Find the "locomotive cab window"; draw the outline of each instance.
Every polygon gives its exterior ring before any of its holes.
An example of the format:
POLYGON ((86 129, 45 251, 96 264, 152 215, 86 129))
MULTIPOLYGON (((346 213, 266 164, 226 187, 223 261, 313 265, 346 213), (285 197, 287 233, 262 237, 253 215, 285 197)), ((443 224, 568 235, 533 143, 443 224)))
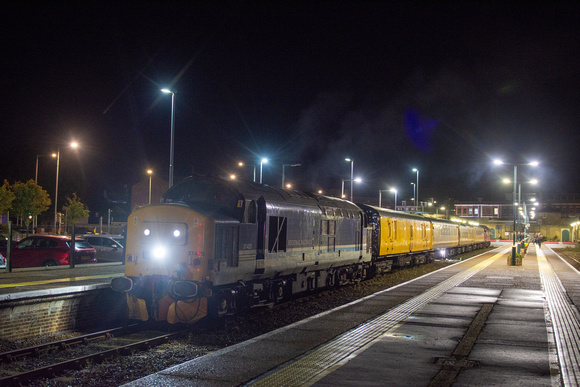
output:
POLYGON ((244 216, 244 223, 256 223, 257 221, 257 208, 256 203, 253 199, 252 201, 246 202, 244 216))

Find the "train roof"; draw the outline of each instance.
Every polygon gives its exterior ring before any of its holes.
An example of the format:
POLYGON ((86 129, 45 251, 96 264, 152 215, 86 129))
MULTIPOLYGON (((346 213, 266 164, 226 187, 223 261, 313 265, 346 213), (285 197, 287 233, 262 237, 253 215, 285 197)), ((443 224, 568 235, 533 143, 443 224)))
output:
POLYGON ((396 218, 419 220, 425 221, 429 221, 432 219, 421 215, 398 211, 393 210, 369 205, 365 204, 358 204, 358 206, 367 212, 374 212, 383 216, 398 217, 396 218))
POLYGON ((305 206, 330 207, 361 211, 355 204, 346 200, 310 193, 255 183, 237 179, 233 180, 215 176, 202 176, 196 175, 185 179, 167 191, 161 200, 165 203, 184 203, 196 208, 203 207, 207 209, 218 206, 225 209, 224 205, 237 207, 237 200, 256 200, 263 198, 268 203, 288 203, 305 206))

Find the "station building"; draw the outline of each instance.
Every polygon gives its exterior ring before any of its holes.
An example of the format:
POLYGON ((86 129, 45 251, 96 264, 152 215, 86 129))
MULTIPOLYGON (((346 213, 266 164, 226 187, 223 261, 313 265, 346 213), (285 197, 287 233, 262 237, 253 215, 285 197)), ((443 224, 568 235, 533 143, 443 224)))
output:
POLYGON ((458 203, 454 203, 455 217, 460 219, 477 222, 490 228, 492 239, 511 239, 514 228, 514 211, 515 209, 516 231, 543 235, 547 241, 570 242, 577 242, 579 238, 580 195, 566 194, 542 198, 535 202, 525 201, 523 207, 517 207, 511 203, 487 203, 482 201, 458 203))

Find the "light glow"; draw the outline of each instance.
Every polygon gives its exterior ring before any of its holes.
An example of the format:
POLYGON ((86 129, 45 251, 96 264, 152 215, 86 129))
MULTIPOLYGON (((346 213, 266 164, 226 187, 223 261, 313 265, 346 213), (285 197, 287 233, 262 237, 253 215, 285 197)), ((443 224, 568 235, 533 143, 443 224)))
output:
POLYGON ((149 236, 151 232, 150 229, 149 230, 148 228, 144 230, 144 234, 145 236, 149 236))
POLYGON ((152 251, 152 257, 158 260, 164 259, 166 257, 167 251, 165 247, 163 246, 156 246, 152 251))
POLYGON ((175 238, 179 238, 181 235, 181 234, 180 230, 174 230, 173 235, 175 238))

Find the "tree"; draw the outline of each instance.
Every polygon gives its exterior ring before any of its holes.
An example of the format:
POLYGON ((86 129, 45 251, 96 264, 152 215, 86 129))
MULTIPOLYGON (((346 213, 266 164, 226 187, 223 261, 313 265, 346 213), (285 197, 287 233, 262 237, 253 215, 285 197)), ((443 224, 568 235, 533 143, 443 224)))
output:
POLYGON ((51 201, 47 192, 32 179, 25 183, 17 182, 11 187, 15 197, 12 203, 12 211, 15 216, 23 218, 25 222, 27 228, 32 218, 39 215, 48 209, 51 204, 51 201))
POLYGON ((73 193, 73 198, 67 197, 67 205, 63 206, 63 210, 66 214, 65 218, 68 223, 72 223, 76 224, 80 220, 87 217, 89 215, 89 211, 85 204, 82 203, 75 193, 73 193))
POLYGON ((11 188, 7 180, 4 180, 4 184, 0 188, 0 214, 4 214, 10 211, 13 202, 15 198, 15 196, 11 189, 11 188))

